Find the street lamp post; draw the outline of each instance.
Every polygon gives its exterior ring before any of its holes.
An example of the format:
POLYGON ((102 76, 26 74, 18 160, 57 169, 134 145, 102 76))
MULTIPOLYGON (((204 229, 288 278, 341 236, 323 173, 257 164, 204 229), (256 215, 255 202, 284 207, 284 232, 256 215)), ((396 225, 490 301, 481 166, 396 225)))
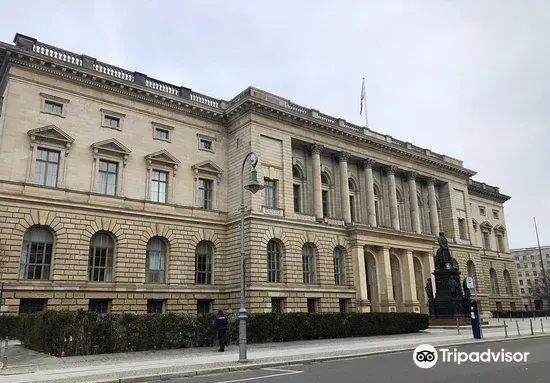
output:
POLYGON ((244 219, 245 215, 244 194, 244 189, 248 190, 254 194, 265 187, 258 182, 256 167, 258 160, 257 154, 253 152, 249 152, 243 160, 241 171, 241 198, 240 241, 240 305, 238 317, 239 319, 239 361, 244 363, 247 359, 247 350, 246 323, 247 315, 245 305, 245 261, 244 238, 244 219), (244 168, 249 157, 251 160, 250 182, 244 185, 244 168))

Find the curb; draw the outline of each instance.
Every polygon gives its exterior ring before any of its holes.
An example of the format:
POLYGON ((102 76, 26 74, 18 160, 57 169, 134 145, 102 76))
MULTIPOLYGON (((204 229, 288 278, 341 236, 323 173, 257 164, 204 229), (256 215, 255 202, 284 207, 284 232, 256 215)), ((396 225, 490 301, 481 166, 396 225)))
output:
MULTIPOLYGON (((287 361, 274 361, 250 360, 237 365, 197 369, 191 369, 167 373, 152 373, 139 376, 129 377, 101 379, 95 380, 91 374, 89 382, 102 383, 138 383, 156 381, 160 381, 219 373, 259 369, 269 367, 273 367, 288 366, 328 361, 354 359, 359 358, 378 355, 399 353, 413 350, 417 347, 406 346, 395 350, 386 350, 362 352, 339 355, 309 357, 287 361)), ((471 339, 464 341, 435 344, 436 348, 467 345, 474 344, 486 344, 502 342, 508 342, 527 339, 550 337, 550 334, 534 334, 536 335, 491 339, 487 340, 483 339, 479 340, 475 340, 471 339)), ((83 381, 75 377, 76 378, 65 378, 43 381, 44 382, 57 383, 71 381, 83 381)))

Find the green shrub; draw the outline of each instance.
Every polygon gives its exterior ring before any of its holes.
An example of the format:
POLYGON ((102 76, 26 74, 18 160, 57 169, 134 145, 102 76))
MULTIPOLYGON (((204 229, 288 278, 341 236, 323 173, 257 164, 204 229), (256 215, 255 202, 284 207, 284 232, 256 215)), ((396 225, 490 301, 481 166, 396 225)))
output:
POLYGON ((19 337, 19 317, 14 315, 0 315, 0 339, 4 339, 7 337, 10 339, 14 339, 19 337))
MULTIPOLYGON (((34 314, 23 314, 18 317, 0 317, 0 323, 5 327, 18 329, 19 339, 28 348, 58 356, 96 354, 163 349, 212 346, 216 339, 216 331, 212 325, 214 314, 192 315, 174 313, 162 314, 126 314, 112 315, 81 311, 47 311, 34 314)), ((428 328, 428 316, 423 314, 407 313, 380 313, 285 313, 249 314, 247 321, 247 338, 249 343, 272 342, 366 336, 414 332, 428 328)), ((238 343, 238 315, 231 315, 227 341, 231 343, 238 343)))

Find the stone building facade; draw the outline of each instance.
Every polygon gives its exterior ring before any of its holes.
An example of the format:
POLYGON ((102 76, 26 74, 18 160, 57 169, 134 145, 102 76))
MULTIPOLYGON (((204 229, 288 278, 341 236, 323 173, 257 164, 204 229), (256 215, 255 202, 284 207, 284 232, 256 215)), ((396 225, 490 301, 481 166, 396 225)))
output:
MULTIPOLYGON (((515 258, 519 285, 519 290, 522 301, 522 305, 521 309, 530 310, 546 309, 550 308, 550 303, 547 298, 542 297, 540 293, 546 291, 544 287, 544 275, 550 276, 550 246, 537 247, 512 249, 510 254, 515 258)), ((550 285, 550 279, 545 282, 550 285)))
POLYGON ((2 260, 3 312, 14 313, 44 309, 85 309, 116 312, 203 312, 220 306, 236 312, 240 294, 240 205, 244 193, 245 272, 247 309, 251 312, 426 311, 425 283, 432 271, 437 232, 444 230, 463 275, 475 275, 482 304, 485 310, 520 305, 515 267, 507 243, 503 205, 508 198, 495 187, 471 180, 475 172, 464 167, 461 161, 293 103, 281 97, 250 87, 229 101, 220 100, 46 44, 17 33, 13 44, 0 43, 0 255, 2 260), (255 194, 243 190, 241 180, 243 161, 251 150, 259 154, 258 176, 266 188, 255 194))

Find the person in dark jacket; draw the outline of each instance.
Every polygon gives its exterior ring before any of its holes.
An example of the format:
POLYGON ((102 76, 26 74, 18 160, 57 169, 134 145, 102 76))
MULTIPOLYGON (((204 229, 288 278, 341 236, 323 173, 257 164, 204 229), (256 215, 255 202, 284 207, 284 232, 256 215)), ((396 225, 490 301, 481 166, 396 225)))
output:
POLYGON ((220 349, 219 347, 218 352, 224 352, 225 343, 225 339, 229 322, 228 318, 221 308, 219 309, 213 323, 215 328, 218 330, 218 337, 220 349))

